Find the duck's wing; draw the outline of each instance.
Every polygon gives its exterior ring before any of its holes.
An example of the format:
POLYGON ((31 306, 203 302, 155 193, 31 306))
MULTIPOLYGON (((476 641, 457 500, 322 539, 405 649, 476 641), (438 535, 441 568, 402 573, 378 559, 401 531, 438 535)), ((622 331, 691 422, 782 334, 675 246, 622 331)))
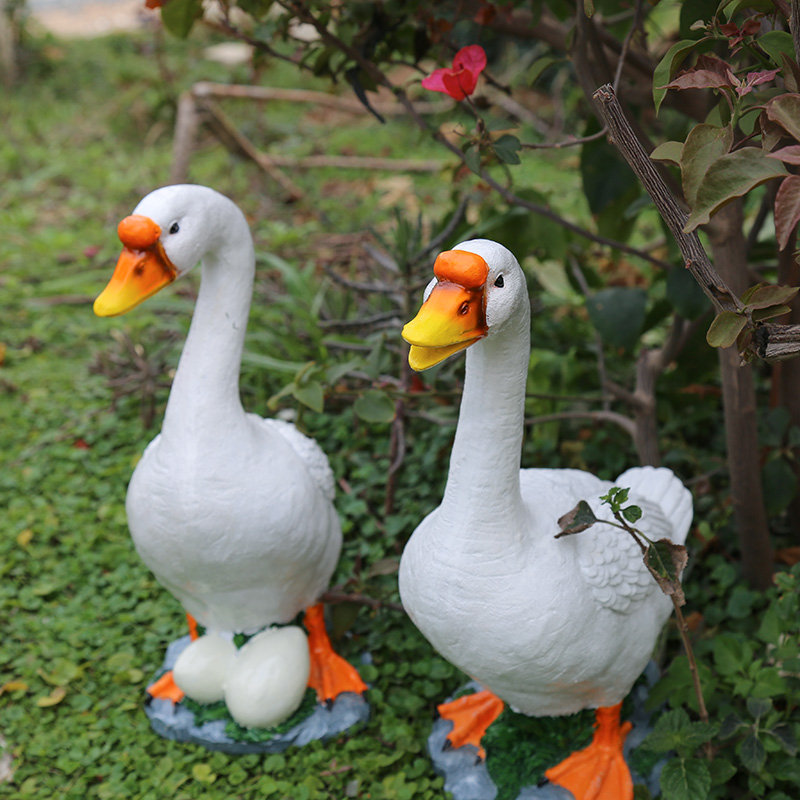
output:
POLYGON ((335 494, 335 478, 326 455, 315 440, 303 434, 290 422, 274 419, 262 419, 261 421, 273 431, 281 435, 303 462, 317 485, 327 498, 332 501, 335 494))
MULTIPOLYGON (((579 565, 584 578, 597 602, 620 613, 629 613, 650 595, 660 593, 656 582, 644 565, 641 548, 628 533, 601 523, 580 534, 579 565)), ((617 487, 630 489, 628 504, 638 505, 642 510, 642 518, 634 525, 653 541, 666 537, 677 544, 684 544, 692 517, 692 499, 690 493, 669 469, 644 467, 627 470, 614 482, 617 487)), ((598 519, 611 518, 610 510, 598 500, 586 498, 598 519)))

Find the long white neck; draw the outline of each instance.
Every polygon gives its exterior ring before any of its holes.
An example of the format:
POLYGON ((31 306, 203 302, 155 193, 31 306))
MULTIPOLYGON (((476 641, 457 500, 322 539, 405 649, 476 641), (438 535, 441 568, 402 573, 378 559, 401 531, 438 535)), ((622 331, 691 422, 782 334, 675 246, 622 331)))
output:
POLYGON ((252 241, 244 219, 241 225, 235 226, 226 244, 207 254, 202 261, 201 285, 191 325, 171 390, 162 430, 165 437, 175 435, 192 439, 230 430, 238 422, 245 422, 239 392, 240 366, 254 280, 254 255, 252 241))
MULTIPOLYGON (((529 313, 523 313, 510 321, 504 330, 471 346, 467 352, 465 383, 457 429, 451 456, 448 480, 440 512, 453 521, 468 522, 473 530, 501 529, 510 521, 516 521, 522 512, 519 475, 523 432, 525 391, 530 348, 529 313)), ((459 537, 471 537, 471 530, 459 530, 459 537)))

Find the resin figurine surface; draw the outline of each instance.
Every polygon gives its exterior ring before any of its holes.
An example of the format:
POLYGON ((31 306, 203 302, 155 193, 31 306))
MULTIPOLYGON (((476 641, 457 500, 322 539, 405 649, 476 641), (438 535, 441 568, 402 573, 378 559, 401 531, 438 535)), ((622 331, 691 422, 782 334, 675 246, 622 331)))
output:
POLYGON ((530 346, 530 307, 525 275, 509 250, 489 240, 472 240, 439 255, 419 313, 402 331, 410 345, 409 364, 422 371, 467 347, 464 390, 443 501, 416 529, 403 552, 399 577, 402 602, 415 624, 443 656, 487 689, 441 706, 440 713, 454 723, 449 739, 455 747, 470 742, 482 752, 481 736, 507 703, 513 710, 536 717, 569 715, 587 708, 597 709, 593 743, 546 772, 550 781, 566 788, 578 799, 630 800, 633 795, 630 773, 621 754, 629 724, 620 722, 620 704, 648 663, 657 637, 673 606, 643 564, 641 550, 629 534, 606 525, 596 525, 584 533, 556 539, 558 519, 586 499, 599 518, 606 517, 599 498, 615 485, 630 489, 630 500, 645 512, 638 525, 647 536, 683 544, 692 518, 691 495, 670 470, 647 467, 627 470, 613 484, 580 470, 520 469, 526 383, 530 346))
POLYGON ((331 650, 318 599, 327 586, 339 556, 342 536, 333 502, 334 479, 326 457, 317 444, 288 423, 244 412, 239 395, 239 372, 255 274, 254 244, 245 216, 232 201, 208 187, 176 184, 149 193, 117 228, 123 247, 112 279, 93 305, 96 314, 104 317, 124 314, 201 263, 201 284, 193 317, 170 393, 161 432, 148 446, 135 470, 128 489, 126 507, 131 536, 141 559, 187 611, 193 638, 170 671, 148 689, 152 697, 180 701, 184 694, 202 704, 224 700, 233 718, 244 727, 271 727, 295 711, 309 684, 325 702, 344 692, 361 693, 366 688, 355 669, 331 650), (307 636, 299 626, 270 630, 270 625, 291 623, 304 608, 307 636), (239 649, 232 640, 235 634, 256 635, 239 649), (195 623, 205 630, 197 637, 195 623))

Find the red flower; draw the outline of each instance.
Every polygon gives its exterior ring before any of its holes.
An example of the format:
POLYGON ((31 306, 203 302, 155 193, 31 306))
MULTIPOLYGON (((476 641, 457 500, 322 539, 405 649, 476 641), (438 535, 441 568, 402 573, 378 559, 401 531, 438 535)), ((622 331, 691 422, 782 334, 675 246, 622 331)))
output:
POLYGON ((431 75, 422 80, 422 86, 427 89, 445 93, 458 101, 473 93, 477 84, 478 77, 487 64, 486 54, 480 45, 471 45, 461 49, 455 56, 452 69, 443 68, 435 70, 431 75))

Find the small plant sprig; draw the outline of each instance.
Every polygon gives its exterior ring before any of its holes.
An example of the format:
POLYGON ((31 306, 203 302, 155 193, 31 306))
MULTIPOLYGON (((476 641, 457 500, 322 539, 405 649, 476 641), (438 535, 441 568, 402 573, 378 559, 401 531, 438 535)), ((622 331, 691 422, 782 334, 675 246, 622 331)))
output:
POLYGON ((609 507, 616 522, 598 518, 587 501, 582 500, 570 511, 558 520, 560 531, 555 538, 580 533, 598 523, 607 524, 625 531, 631 535, 642 550, 644 564, 662 590, 672 601, 678 624, 678 629, 686 651, 698 702, 699 714, 704 723, 708 723, 709 719, 703 696, 696 662, 689 637, 688 627, 680 607, 686 603, 680 580, 680 575, 689 560, 685 546, 675 544, 668 539, 652 540, 632 525, 640 520, 643 513, 640 507, 632 504, 625 506, 630 492, 629 488, 613 487, 600 500, 609 507))

